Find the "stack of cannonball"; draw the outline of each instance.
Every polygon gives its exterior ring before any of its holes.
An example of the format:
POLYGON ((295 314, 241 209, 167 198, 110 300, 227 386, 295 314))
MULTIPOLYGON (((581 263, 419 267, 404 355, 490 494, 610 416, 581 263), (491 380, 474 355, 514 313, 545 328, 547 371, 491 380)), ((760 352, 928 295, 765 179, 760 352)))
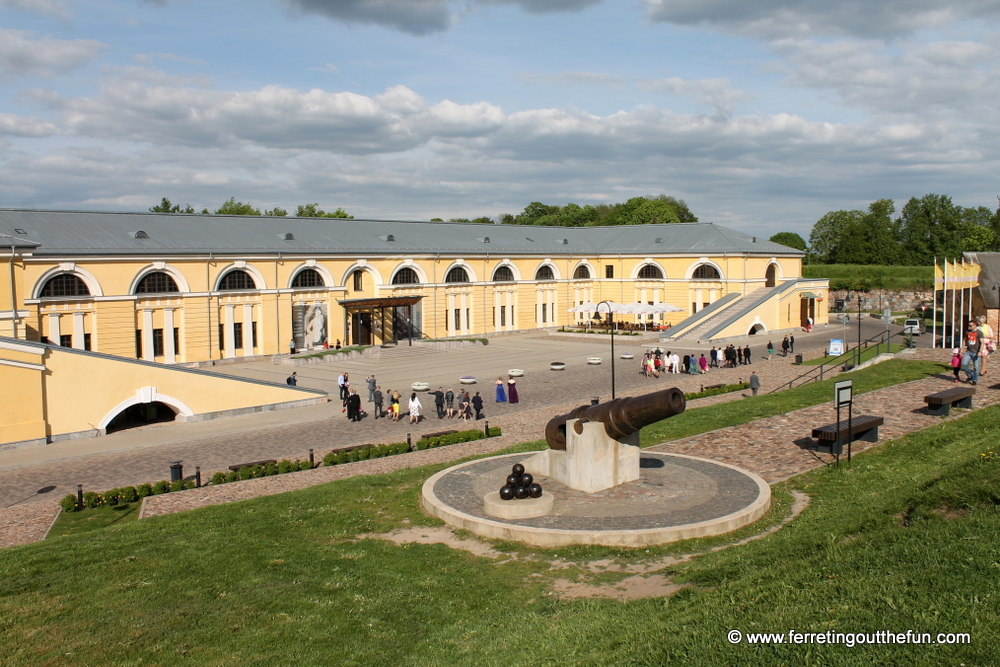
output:
POLYGON ((537 498, 542 495, 542 488, 538 483, 534 483, 532 474, 525 472, 525 467, 521 464, 515 464, 512 468, 512 473, 506 478, 505 485, 501 488, 499 492, 501 500, 523 499, 528 497, 537 498))

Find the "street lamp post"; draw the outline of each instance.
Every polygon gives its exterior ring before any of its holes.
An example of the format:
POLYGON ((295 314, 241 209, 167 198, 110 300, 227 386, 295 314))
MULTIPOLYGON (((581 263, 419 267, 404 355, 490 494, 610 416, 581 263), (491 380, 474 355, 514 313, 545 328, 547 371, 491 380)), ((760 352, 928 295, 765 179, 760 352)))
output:
POLYGON ((615 370, 614 330, 614 325, 612 307, 610 302, 605 300, 597 304, 595 308, 595 312, 592 319, 597 321, 601 321, 601 317, 599 311, 600 306, 606 304, 608 308, 608 323, 610 328, 611 344, 611 368, 612 378, 611 382, 612 392, 612 400, 616 399, 615 370))

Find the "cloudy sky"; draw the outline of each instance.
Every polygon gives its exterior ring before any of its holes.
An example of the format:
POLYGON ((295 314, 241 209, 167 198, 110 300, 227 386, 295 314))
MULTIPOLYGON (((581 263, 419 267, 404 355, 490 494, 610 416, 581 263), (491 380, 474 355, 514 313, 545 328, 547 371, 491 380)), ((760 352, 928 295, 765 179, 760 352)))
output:
POLYGON ((873 199, 948 194, 961 205, 996 207, 1000 122, 1000 0, 297 0, 0 0, 0 207, 144 211, 165 195, 177 203, 215 209, 231 196, 266 208, 313 202, 360 217, 415 220, 517 213, 529 202, 603 204, 662 193, 684 199, 699 218, 761 235, 793 230, 807 237, 812 224, 828 210, 865 207, 873 199))

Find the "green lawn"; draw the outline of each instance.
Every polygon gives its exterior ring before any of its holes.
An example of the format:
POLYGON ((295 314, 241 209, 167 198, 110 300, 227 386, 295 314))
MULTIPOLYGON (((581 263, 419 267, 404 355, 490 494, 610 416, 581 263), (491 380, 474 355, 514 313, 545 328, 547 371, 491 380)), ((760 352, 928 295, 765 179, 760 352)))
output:
MULTIPOLYGON (((550 593, 553 579, 610 581, 626 575, 594 575, 570 562, 576 558, 612 558, 622 563, 655 561, 670 553, 689 553, 720 542, 721 538, 647 550, 581 549, 544 550, 506 544, 495 546, 518 557, 493 560, 438 545, 398 545, 378 539, 358 539, 358 534, 441 524, 423 515, 418 506, 419 485, 441 465, 340 481, 292 493, 136 522, 118 522, 102 530, 4 550, 0 562, 0 641, 4 665, 576 665, 995 665, 996 628, 1000 627, 1000 458, 985 455, 995 443, 1000 409, 994 406, 855 456, 853 466, 818 470, 775 487, 778 506, 766 522, 785 511, 789 489, 810 493, 813 504, 799 517, 769 537, 665 567, 665 573, 690 586, 673 597, 619 602, 606 599, 561 599, 550 593), (969 632, 970 645, 772 646, 731 645, 725 637, 733 628, 745 632, 969 632)), ((754 403, 765 404, 778 395, 716 406, 701 418, 754 403)), ((856 391, 882 381, 863 371, 855 376, 856 391)), ((784 393, 808 403, 812 385, 784 393)), ((900 379, 918 374, 904 363, 897 368, 900 379)))
MULTIPOLYGON (((855 351, 852 350, 841 355, 833 356, 827 356, 815 359, 804 361, 802 365, 813 366, 833 362, 837 365, 848 363, 854 363, 855 359, 855 351)), ((876 353, 881 354, 887 353, 885 345, 880 345, 877 349, 874 345, 870 347, 862 349, 860 363, 868 361, 875 357, 876 353)), ((890 349, 887 351, 894 354, 906 348, 906 346, 894 343, 890 343, 890 349)))

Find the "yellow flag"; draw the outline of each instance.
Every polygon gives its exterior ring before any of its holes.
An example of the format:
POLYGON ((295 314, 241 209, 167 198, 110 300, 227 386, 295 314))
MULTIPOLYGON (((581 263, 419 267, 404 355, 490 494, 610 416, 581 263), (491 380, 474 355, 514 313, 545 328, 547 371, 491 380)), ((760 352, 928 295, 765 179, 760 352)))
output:
POLYGON ((943 272, 940 266, 938 266, 935 259, 934 274, 934 280, 935 290, 939 290, 944 289, 944 281, 943 272))
POLYGON ((971 288, 979 286, 978 278, 981 268, 977 263, 971 263, 967 265, 968 275, 968 283, 967 287, 971 288))

